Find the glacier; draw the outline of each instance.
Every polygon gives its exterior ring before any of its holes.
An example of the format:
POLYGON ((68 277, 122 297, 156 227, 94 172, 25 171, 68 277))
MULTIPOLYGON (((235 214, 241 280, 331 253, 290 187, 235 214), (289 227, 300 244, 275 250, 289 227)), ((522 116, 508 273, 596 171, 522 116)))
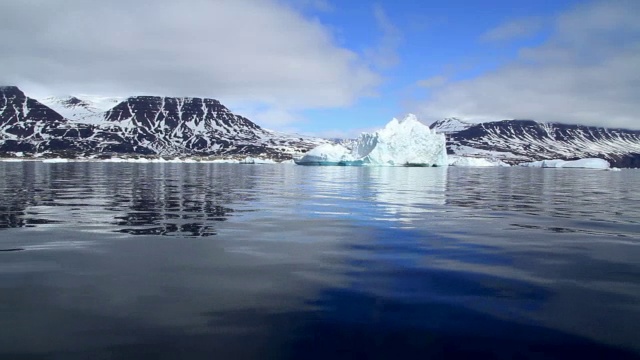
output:
POLYGON ((341 165, 354 166, 363 165, 386 166, 448 166, 445 135, 437 133, 419 121, 415 115, 409 114, 401 120, 394 118, 384 128, 373 133, 365 133, 361 134, 350 149, 340 144, 323 144, 312 149, 301 158, 294 161, 297 165, 341 165))

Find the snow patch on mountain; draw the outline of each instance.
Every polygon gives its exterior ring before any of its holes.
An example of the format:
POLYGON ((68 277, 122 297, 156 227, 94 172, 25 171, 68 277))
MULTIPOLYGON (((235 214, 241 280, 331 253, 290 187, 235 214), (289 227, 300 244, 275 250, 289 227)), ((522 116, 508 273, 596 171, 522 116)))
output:
POLYGON ((124 98, 89 95, 70 95, 66 96, 51 96, 38 100, 67 119, 73 122, 88 124, 102 124, 105 120, 105 112, 112 108, 120 102, 124 100, 124 98))
POLYGON ((436 121, 430 125, 431 129, 438 132, 438 133, 442 133, 447 134, 464 130, 470 127, 474 126, 474 124, 463 121, 457 118, 447 118, 440 120, 436 121))

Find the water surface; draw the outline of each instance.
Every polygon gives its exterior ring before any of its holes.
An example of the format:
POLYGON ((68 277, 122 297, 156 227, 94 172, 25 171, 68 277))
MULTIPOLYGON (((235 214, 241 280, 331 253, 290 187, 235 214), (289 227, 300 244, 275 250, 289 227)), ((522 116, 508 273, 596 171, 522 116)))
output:
POLYGON ((0 163, 0 359, 241 358, 525 358, 640 358, 640 171, 607 172, 564 169, 526 169, 311 167, 277 165, 56 163, 0 163))

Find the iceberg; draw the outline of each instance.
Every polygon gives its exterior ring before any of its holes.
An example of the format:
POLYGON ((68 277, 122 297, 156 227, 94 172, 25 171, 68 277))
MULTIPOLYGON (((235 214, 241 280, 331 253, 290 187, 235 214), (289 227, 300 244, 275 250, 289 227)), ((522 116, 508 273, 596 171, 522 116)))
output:
POLYGON ((371 165, 396 166, 444 166, 448 164, 445 139, 444 134, 437 134, 428 127, 420 122, 415 115, 409 114, 403 120, 393 119, 382 129, 374 133, 362 133, 350 149, 338 144, 324 144, 312 149, 301 158, 294 161, 297 165, 343 165, 348 166, 371 165))
POLYGON ((239 161, 240 164, 273 164, 277 163, 274 160, 270 159, 266 159, 251 157, 247 157, 244 159, 239 161))
POLYGON ((522 166, 528 167, 551 168, 575 168, 596 169, 600 169, 605 170, 610 168, 610 163, 604 159, 596 158, 586 158, 577 160, 569 161, 557 159, 537 161, 520 164, 522 166))
POLYGON ((45 163, 64 163, 69 162, 69 159, 63 158, 50 158, 46 159, 43 159, 42 162, 45 163))
POLYGON ((343 146, 338 144, 322 144, 310 150, 299 160, 294 160, 296 164, 303 165, 362 165, 363 161, 357 161, 351 150, 350 150, 343 146))

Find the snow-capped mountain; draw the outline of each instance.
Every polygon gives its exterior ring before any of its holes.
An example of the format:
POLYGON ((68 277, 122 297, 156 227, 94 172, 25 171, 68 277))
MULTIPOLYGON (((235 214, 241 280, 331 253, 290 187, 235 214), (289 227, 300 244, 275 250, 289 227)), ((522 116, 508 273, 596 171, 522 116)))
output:
MULTIPOLYGON (((542 123, 529 120, 505 120, 476 124, 470 124, 461 130, 445 131, 449 154, 499 159, 511 164, 548 159, 556 159, 571 160, 583 158, 601 158, 606 160, 616 167, 640 167, 640 131, 553 123, 542 123)), ((431 128, 437 128, 442 125, 434 123, 431 128)))
POLYGON ((105 112, 124 100, 124 98, 95 96, 89 95, 81 95, 75 96, 70 95, 59 97, 49 97, 39 100, 42 103, 72 122, 95 124, 101 123, 104 118, 104 112, 105 112))
MULTIPOLYGON (((318 138, 274 132, 263 128, 244 117, 234 114, 215 99, 142 96, 119 98, 88 96, 49 97, 40 101, 29 97, 15 86, 0 87, 0 156, 21 153, 28 155, 47 154, 51 156, 75 157, 84 156, 110 156, 114 154, 136 154, 170 156, 262 157, 277 160, 289 159, 319 145, 335 142, 318 138)), ((452 117, 432 123, 431 128, 446 135, 449 155, 496 159, 512 164, 550 159, 570 160, 595 157, 607 160, 615 167, 640 167, 640 131, 550 123, 541 123, 529 120, 509 120, 472 124, 452 117)), ((342 145, 351 150, 356 142, 345 141, 342 145)))
POLYGON ((48 98, 43 101, 54 107, 57 111, 38 101, 28 97, 18 87, 0 87, 0 153, 21 152, 33 154, 40 153, 52 153, 65 156, 84 156, 109 153, 133 153, 151 155, 184 156, 194 155, 207 156, 259 156, 278 160, 289 159, 295 154, 303 152, 327 141, 322 139, 280 133, 264 129, 244 117, 234 114, 215 99, 134 96, 113 104, 110 108, 104 111, 104 105, 112 101, 106 98, 98 102, 77 97, 48 98))
POLYGON ((447 134, 464 130, 474 125, 475 124, 465 122, 457 118, 444 118, 446 119, 439 120, 431 124, 429 127, 439 133, 447 134))

